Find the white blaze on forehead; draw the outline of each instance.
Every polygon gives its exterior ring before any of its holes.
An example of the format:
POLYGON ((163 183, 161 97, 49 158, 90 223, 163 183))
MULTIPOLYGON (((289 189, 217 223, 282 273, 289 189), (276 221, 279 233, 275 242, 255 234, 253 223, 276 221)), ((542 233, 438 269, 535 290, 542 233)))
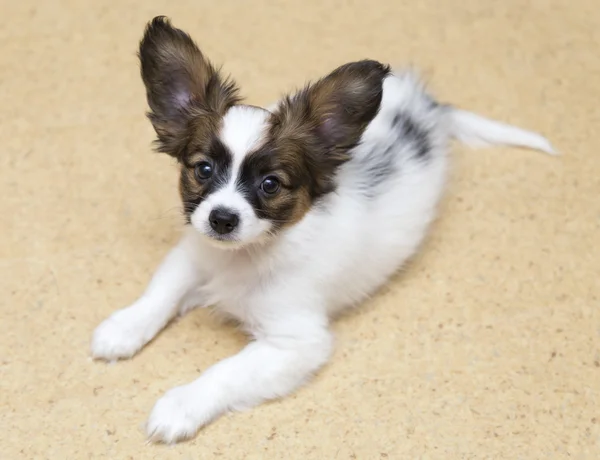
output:
POLYGON ((266 125, 270 112, 259 108, 246 106, 233 106, 226 114, 223 119, 223 126, 220 135, 221 140, 224 144, 232 153, 233 159, 231 180, 235 181, 237 177, 241 163, 246 155, 257 148, 260 144, 266 132, 266 125))
POLYGON ((236 188, 236 184, 242 162, 249 153, 260 147, 266 133, 267 122, 270 115, 268 111, 254 107, 242 106, 237 106, 230 109, 224 117, 223 124, 219 137, 232 154, 233 160, 231 167, 231 173, 226 184, 208 196, 192 214, 191 219, 193 225, 202 233, 210 234, 209 216, 212 210, 220 207, 224 207, 239 215, 239 225, 233 234, 237 242, 245 243, 259 239, 271 226, 270 222, 258 218, 252 206, 244 195, 236 188))

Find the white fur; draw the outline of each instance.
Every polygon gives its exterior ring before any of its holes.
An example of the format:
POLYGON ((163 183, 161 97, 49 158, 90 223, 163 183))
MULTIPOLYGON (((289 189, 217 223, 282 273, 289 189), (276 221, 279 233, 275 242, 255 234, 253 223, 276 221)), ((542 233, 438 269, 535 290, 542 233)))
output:
POLYGON ((496 144, 507 144, 516 146, 533 148, 551 154, 556 155, 557 153, 547 139, 540 135, 520 128, 496 121, 490 120, 473 113, 461 110, 455 109, 452 114, 453 132, 456 138, 462 142, 472 146, 484 146, 496 144))
MULTIPOLYGON (((301 385, 327 361, 332 349, 332 336, 328 327, 331 318, 342 310, 358 303, 377 290, 417 249, 435 215, 436 206, 443 190, 447 161, 447 147, 450 137, 465 139, 479 138, 494 143, 514 143, 550 151, 549 143, 539 136, 448 107, 433 108, 417 79, 410 74, 396 74, 385 79, 381 110, 363 134, 362 142, 352 153, 352 159, 341 168, 337 176, 338 190, 312 209, 300 222, 267 243, 245 245, 234 250, 224 250, 208 242, 202 233, 210 207, 217 202, 236 206, 243 215, 248 239, 257 238, 264 230, 246 208, 233 188, 226 188, 194 213, 192 227, 186 229, 178 245, 168 254, 141 298, 128 308, 116 312, 95 330, 92 345, 92 356, 106 359, 129 358, 140 349, 178 313, 196 304, 210 305, 240 321, 253 340, 244 350, 206 370, 197 380, 169 391, 155 405, 147 425, 148 436, 157 441, 172 442, 191 436, 202 426, 227 411, 252 407, 263 401, 287 395, 301 385), (399 112, 410 114, 418 125, 431 131, 431 151, 429 161, 415 161, 413 147, 390 135, 390 120, 399 112), (366 196, 370 186, 363 178, 372 152, 391 143, 395 153, 393 157, 398 173, 366 196)), ((224 139, 236 156, 236 166, 262 135, 265 112, 258 109, 232 109, 225 118, 224 139)))

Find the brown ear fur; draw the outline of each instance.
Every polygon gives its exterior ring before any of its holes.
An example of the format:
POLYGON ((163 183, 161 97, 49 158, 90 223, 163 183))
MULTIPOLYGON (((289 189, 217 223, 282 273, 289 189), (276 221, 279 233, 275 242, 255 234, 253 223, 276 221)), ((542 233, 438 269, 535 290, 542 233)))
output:
MULTIPOLYGON (((208 116, 213 121, 224 114, 228 108, 240 101, 237 88, 234 83, 221 75, 203 55, 188 34, 172 26, 167 18, 160 16, 153 19, 147 26, 139 47, 139 56, 141 64, 141 75, 147 91, 147 98, 150 109, 148 116, 152 123, 158 136, 158 150, 179 158, 189 132, 190 121, 198 117, 208 116)), ((196 119, 195 126, 199 125, 196 119)))
POLYGON ((285 98, 278 106, 272 117, 271 135, 278 147, 284 151, 295 151, 302 155, 314 181, 318 196, 333 190, 333 175, 337 167, 349 159, 348 153, 351 148, 357 145, 366 127, 377 114, 381 103, 384 79, 390 72, 390 68, 376 61, 364 60, 343 65, 321 80, 307 86, 292 96, 285 98))

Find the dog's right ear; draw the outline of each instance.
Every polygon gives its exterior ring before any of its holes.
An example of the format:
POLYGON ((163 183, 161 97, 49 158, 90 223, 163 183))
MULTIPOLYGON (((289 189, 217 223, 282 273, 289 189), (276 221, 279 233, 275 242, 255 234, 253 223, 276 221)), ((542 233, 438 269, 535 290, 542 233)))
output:
POLYGON ((178 158, 189 134, 189 126, 192 119, 205 116, 211 117, 224 115, 228 108, 240 101, 236 85, 227 78, 222 78, 219 73, 203 55, 188 34, 172 26, 167 18, 160 16, 153 19, 147 26, 139 48, 139 58, 141 62, 141 75, 146 88, 147 98, 150 109, 148 116, 158 136, 158 150, 178 158))

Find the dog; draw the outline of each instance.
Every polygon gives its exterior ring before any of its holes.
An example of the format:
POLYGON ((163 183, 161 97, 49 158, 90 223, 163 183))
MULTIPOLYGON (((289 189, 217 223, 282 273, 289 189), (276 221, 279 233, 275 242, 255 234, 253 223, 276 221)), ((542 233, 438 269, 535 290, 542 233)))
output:
POLYGON ((328 361, 334 344, 328 324, 338 314, 370 297, 416 252, 436 214, 437 205, 444 190, 450 140, 456 139, 470 145, 513 145, 555 153, 549 141, 538 134, 492 120, 434 100, 414 72, 397 72, 377 61, 363 60, 342 65, 325 77, 310 83, 268 109, 243 104, 236 84, 210 63, 187 33, 174 27, 166 17, 155 17, 147 26, 139 48, 142 79, 146 89, 150 120, 157 134, 156 149, 177 159, 180 170, 179 187, 186 223, 181 239, 161 263, 142 296, 130 306, 115 312, 95 329, 91 346, 92 357, 110 361, 132 357, 176 316, 195 306, 210 306, 236 320, 252 339, 241 352, 212 366, 191 383, 169 390, 153 407, 146 428, 150 441, 171 443, 194 436, 200 428, 226 412, 250 408, 268 400, 283 397, 301 386, 328 361))

